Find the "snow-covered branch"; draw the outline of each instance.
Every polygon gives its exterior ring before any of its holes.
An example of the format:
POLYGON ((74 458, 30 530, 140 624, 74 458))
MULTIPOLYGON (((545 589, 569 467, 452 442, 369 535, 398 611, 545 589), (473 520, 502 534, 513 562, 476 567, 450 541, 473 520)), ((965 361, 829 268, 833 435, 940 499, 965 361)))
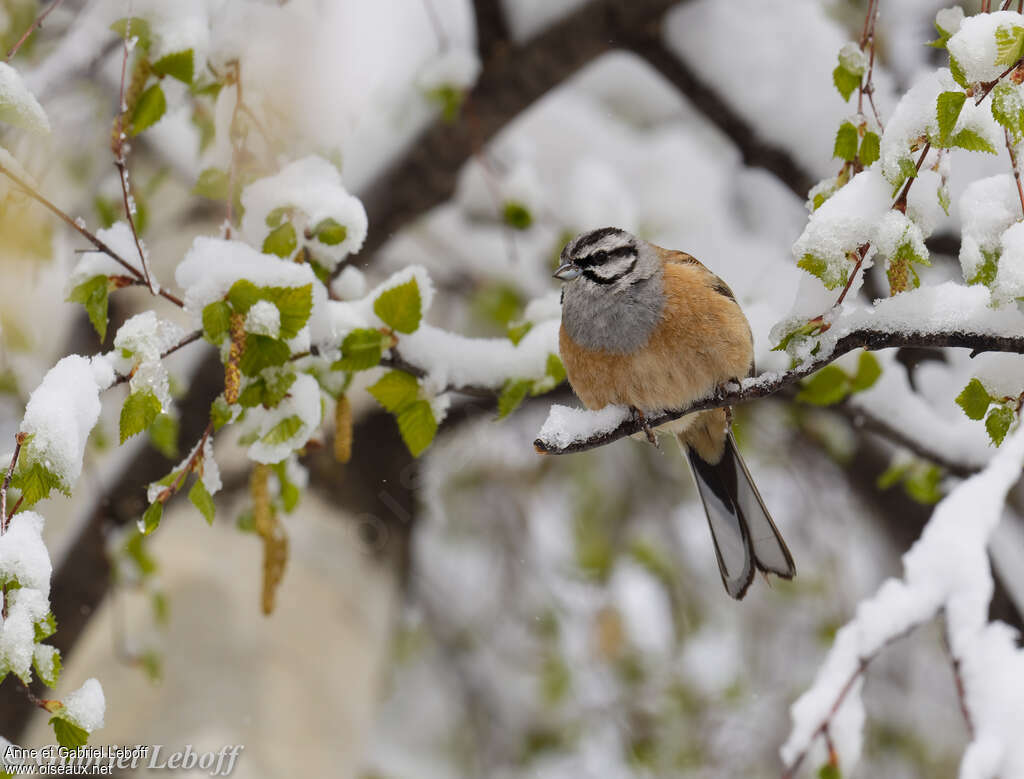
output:
MULTIPOLYGON (((847 353, 858 348, 877 350, 896 347, 946 347, 971 349, 973 354, 993 351, 1000 352, 1024 353, 1024 335, 953 331, 949 332, 890 331, 866 328, 852 331, 839 338, 828 355, 782 373, 767 373, 744 380, 695 403, 684 409, 667 410, 647 417, 647 423, 654 427, 698 411, 734 405, 773 395, 783 388, 803 379, 847 353)), ((627 408, 619 408, 595 414, 555 406, 535 442, 535 449, 541 454, 565 454, 589 450, 640 432, 644 429, 642 421, 631 416, 627 408)))

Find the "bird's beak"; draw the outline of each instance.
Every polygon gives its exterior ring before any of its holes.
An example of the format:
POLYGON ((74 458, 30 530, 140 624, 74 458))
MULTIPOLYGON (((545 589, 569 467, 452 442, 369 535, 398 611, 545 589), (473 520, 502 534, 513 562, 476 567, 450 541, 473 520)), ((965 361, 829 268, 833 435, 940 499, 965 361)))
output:
POLYGON ((571 281, 579 277, 582 272, 582 270, 569 261, 559 266, 552 276, 563 281, 571 281))

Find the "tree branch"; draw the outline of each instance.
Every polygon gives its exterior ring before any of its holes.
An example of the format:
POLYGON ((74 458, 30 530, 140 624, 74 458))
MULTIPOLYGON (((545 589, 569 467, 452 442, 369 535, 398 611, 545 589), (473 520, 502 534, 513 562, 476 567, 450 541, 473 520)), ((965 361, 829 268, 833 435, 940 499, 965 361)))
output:
MULTIPOLYGON (((723 407, 773 395, 786 386, 805 378, 844 354, 858 348, 873 350, 897 347, 941 347, 970 348, 973 354, 989 351, 1024 353, 1024 336, 1017 336, 959 332, 935 333, 906 333, 861 329, 841 337, 827 356, 781 374, 765 374, 757 378, 745 380, 741 386, 718 392, 683 409, 670 410, 647 415, 646 422, 653 428, 697 411, 723 407)), ((540 438, 534 441, 535 450, 543 454, 565 454, 589 450, 642 431, 643 423, 638 419, 628 419, 613 430, 595 434, 562 447, 540 438)))
POLYGON ((64 0, 53 0, 53 2, 38 16, 6 54, 5 62, 10 62, 20 48, 36 29, 40 28, 47 16, 61 4, 64 0))

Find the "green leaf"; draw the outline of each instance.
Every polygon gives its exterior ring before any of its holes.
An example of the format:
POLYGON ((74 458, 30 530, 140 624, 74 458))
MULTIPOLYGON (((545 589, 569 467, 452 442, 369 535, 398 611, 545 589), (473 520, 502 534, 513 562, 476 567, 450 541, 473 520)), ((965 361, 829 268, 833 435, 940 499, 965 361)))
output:
POLYGON ((136 136, 160 120, 166 111, 167 106, 164 92, 159 84, 153 84, 143 92, 135 106, 128 128, 128 135, 136 136))
POLYGON ((861 76, 845 68, 840 64, 833 70, 833 82, 835 86, 844 99, 848 101, 853 92, 859 88, 861 84, 861 76))
POLYGON ((114 22, 109 28, 123 39, 129 35, 137 39, 137 46, 144 51, 149 49, 152 41, 152 35, 150 25, 146 19, 138 17, 125 17, 114 22))
POLYGON ((514 345, 518 345, 521 340, 533 327, 533 323, 528 321, 515 325, 508 325, 506 332, 507 336, 514 345))
POLYGON ((305 425, 301 417, 294 414, 283 419, 277 424, 261 438, 262 442, 268 445, 275 445, 284 443, 294 438, 305 425))
POLYGON ((390 340, 387 335, 376 330, 370 329, 355 329, 345 337, 341 347, 343 357, 331 365, 332 370, 361 371, 374 367, 380 363, 383 350, 390 340))
POLYGON ((830 763, 826 763, 818 770, 818 779, 842 779, 840 770, 837 764, 830 763))
POLYGON ((278 308, 280 315, 280 338, 285 339, 294 338, 306 324, 312 311, 312 283, 299 287, 266 287, 261 289, 261 295, 278 308))
POLYGON ((170 76, 188 85, 192 84, 194 76, 194 54, 192 48, 185 50, 169 53, 152 64, 153 71, 159 76, 170 76))
POLYGON ((532 214, 525 204, 518 201, 511 200, 504 203, 502 215, 504 223, 515 229, 522 230, 528 229, 533 224, 533 218, 532 214))
POLYGON ((297 486, 289 480, 287 470, 287 461, 282 461, 272 466, 278 480, 280 487, 280 495, 283 508, 288 513, 292 512, 299 502, 300 496, 300 492, 297 486))
POLYGON ((1024 27, 1013 25, 1005 25, 998 28, 995 35, 997 50, 996 65, 1010 66, 1020 59, 1024 48, 1024 27))
POLYGON ((155 449, 169 459, 178 457, 178 443, 179 423, 175 418, 162 412, 154 421, 149 429, 150 440, 155 449))
POLYGON ((246 279, 240 279, 233 284, 228 293, 228 300, 233 311, 244 316, 248 311, 251 306, 261 299, 259 288, 254 284, 246 279))
POLYGON ((56 632, 57 626, 56 619, 52 612, 48 612, 46 616, 34 624, 34 639, 35 643, 39 643, 52 635, 56 632))
POLYGON ((374 311, 379 318, 395 331, 403 333, 413 333, 419 326, 422 315, 422 302, 417 282, 414 278, 405 283, 386 290, 374 301, 374 311))
POLYGON ((55 489, 67 494, 69 493, 58 476, 39 462, 34 462, 30 464, 21 466, 12 481, 13 485, 20 490, 25 506, 28 507, 49 496, 50 492, 55 489))
POLYGON ((552 379, 556 385, 566 380, 567 375, 563 364, 559 356, 553 353, 549 353, 546 362, 546 366, 545 370, 546 376, 552 379))
POLYGON ((283 400, 296 379, 296 373, 284 370, 283 371, 271 372, 263 379, 264 389, 262 401, 262 405, 268 408, 274 408, 283 400))
POLYGON ((387 373, 371 386, 367 390, 380 404, 384 409, 392 413, 398 413, 401 409, 417 400, 419 396, 419 385, 417 379, 411 375, 402 371, 395 370, 387 373))
POLYGON ((942 494, 939 487, 943 474, 941 469, 933 464, 918 463, 910 468, 903 481, 904 490, 916 502, 926 505, 932 505, 941 500, 942 494))
POLYGON ((822 406, 831 405, 840 401, 850 393, 850 380, 843 370, 833 363, 825 366, 808 379, 804 381, 797 395, 796 400, 822 406))
POLYGON ((985 420, 985 426, 991 440, 997 447, 1001 445, 1011 425, 1014 421, 1015 417, 1013 410, 1006 406, 1001 405, 992 409, 988 414, 985 420))
POLYGON ((941 144, 947 145, 962 108, 967 97, 965 93, 957 91, 947 91, 938 95, 936 106, 936 114, 941 144))
POLYGON ((823 259, 807 252, 797 264, 802 269, 821 280, 827 289, 834 289, 846 284, 848 270, 844 267, 841 274, 837 274, 836 269, 823 259))
POLYGON ((84 305, 89 319, 100 338, 101 342, 105 341, 108 318, 108 278, 104 275, 96 275, 74 287, 66 301, 80 303, 84 305))
POLYGON ((148 506, 142 517, 142 527, 141 532, 148 537, 158 526, 161 520, 163 511, 163 503, 159 501, 155 501, 148 506))
POLYGON ((285 222, 270 232, 264 240, 261 252, 274 255, 284 258, 290 257, 297 247, 297 240, 295 228, 290 222, 285 222))
POLYGON ((465 92, 456 86, 444 84, 427 92, 427 97, 441 108, 443 121, 448 124, 453 123, 458 117, 463 102, 465 98, 465 92))
POLYGON ((871 131, 867 131, 861 143, 859 154, 860 162, 864 167, 868 167, 880 158, 880 140, 879 135, 871 131))
POLYGON ((498 419, 505 418, 519 407, 529 392, 533 384, 532 380, 518 380, 509 378, 504 384, 498 400, 498 419))
POLYGON ((851 392, 860 392, 872 387, 881 375, 882 371, 881 367, 876 357, 868 351, 863 351, 858 360, 857 370, 851 382, 851 392))
POLYGON ((1022 128, 1021 122, 1024 103, 1017 88, 1007 83, 998 83, 991 92, 991 111, 994 119, 1001 125, 1012 132, 1020 134, 1022 128))
POLYGON ((265 223, 267 227, 274 228, 280 227, 285 221, 290 219, 294 212, 294 207, 289 205, 276 207, 269 212, 265 219, 265 223))
POLYGON ((153 423, 162 410, 161 404, 151 389, 143 389, 132 393, 128 396, 122 408, 120 416, 120 440, 122 444, 129 438, 149 428, 153 423))
POLYGON ((51 718, 49 722, 53 727, 56 740, 60 746, 70 749, 75 749, 88 743, 88 732, 76 724, 71 722, 60 715, 51 718))
POLYGON ((212 525, 215 517, 215 506, 211 495, 203 483, 201 479, 197 479, 191 488, 188 495, 189 499, 205 518, 208 524, 212 525))
POLYGON ((61 656, 59 650, 53 648, 47 659, 49 661, 44 663, 40 661, 38 654, 34 654, 33 659, 33 664, 40 680, 47 686, 51 688, 55 687, 62 669, 61 656))
POLYGON ((891 466, 878 477, 876 481, 876 486, 880 489, 887 489, 901 482, 911 467, 911 463, 905 462, 900 464, 891 466))
POLYGON ((973 277, 967 281, 969 285, 980 284, 990 287, 994 282, 998 272, 998 265, 1001 254, 999 250, 991 251, 982 249, 983 262, 977 269, 973 277))
POLYGON ((230 421, 232 416, 231 408, 222 395, 220 395, 211 403, 210 418, 214 426, 214 431, 217 431, 230 421))
POLYGON ((953 79, 958 85, 966 89, 969 86, 962 68, 956 58, 950 54, 949 61, 949 66, 953 79))
POLYGON ((284 342, 267 336, 255 334, 247 334, 245 346, 239 364, 242 373, 246 376, 254 376, 260 373, 265 368, 286 363, 291 355, 291 350, 284 342))
POLYGON ((956 398, 956 402, 970 419, 979 421, 983 418, 991 403, 995 401, 980 381, 976 378, 972 378, 962 391, 956 398))
POLYGON ((996 149, 989 141, 985 139, 972 129, 966 128, 959 131, 951 140, 951 145, 971 151, 981 151, 993 154, 997 153, 996 149))
POLYGON ((341 243, 347 238, 347 228, 331 218, 327 218, 318 223, 313 229, 312 234, 317 240, 326 245, 333 246, 341 243))
POLYGON ((918 170, 915 162, 908 157, 901 157, 899 160, 899 170, 903 180, 916 178, 918 174, 918 170))
POLYGON ((400 433, 404 442, 412 455, 416 458, 430 445, 436 434, 438 426, 429 402, 425 400, 416 400, 399 411, 397 415, 397 421, 400 433))
POLYGON ((202 313, 202 321, 204 337, 211 343, 218 344, 223 335, 228 332, 230 325, 231 308, 224 300, 217 300, 204 307, 202 313))
POLYGON ((833 156, 848 161, 853 161, 857 155, 858 141, 858 135, 857 128, 851 123, 847 121, 841 124, 837 133, 834 146, 833 156))
POLYGON ((228 172, 219 168, 212 167, 202 170, 191 193, 215 200, 227 200, 230 186, 230 177, 228 172))

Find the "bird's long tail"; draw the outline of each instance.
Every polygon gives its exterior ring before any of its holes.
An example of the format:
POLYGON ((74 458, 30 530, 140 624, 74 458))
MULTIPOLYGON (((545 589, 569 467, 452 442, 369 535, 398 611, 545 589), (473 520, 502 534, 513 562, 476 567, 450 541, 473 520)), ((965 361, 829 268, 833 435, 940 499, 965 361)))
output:
POLYGON ((790 580, 796 571, 792 556, 767 510, 738 450, 731 430, 726 437, 723 455, 717 463, 708 463, 680 437, 680 442, 688 458, 708 519, 723 583, 730 596, 741 600, 753 579, 755 568, 790 580))

